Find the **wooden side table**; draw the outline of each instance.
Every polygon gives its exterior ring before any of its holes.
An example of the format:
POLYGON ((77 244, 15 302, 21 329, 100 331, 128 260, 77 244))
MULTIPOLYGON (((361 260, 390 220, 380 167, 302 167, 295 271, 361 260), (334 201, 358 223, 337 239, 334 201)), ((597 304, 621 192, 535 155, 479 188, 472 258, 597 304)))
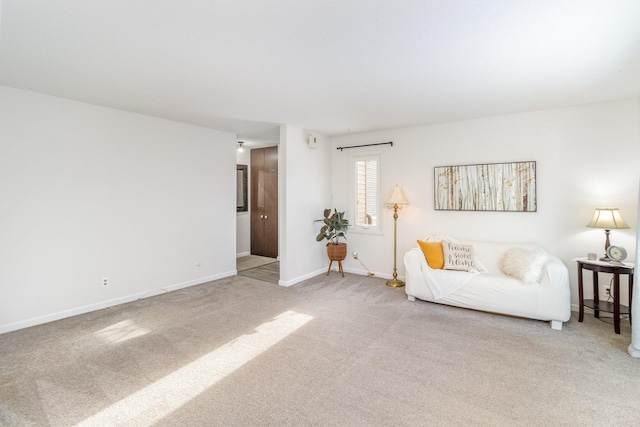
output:
POLYGON ((615 333, 620 334, 620 314, 628 314, 631 324, 631 312, 630 308, 632 300, 633 286, 634 264, 630 263, 618 264, 584 258, 577 258, 578 272, 579 312, 579 322, 583 321, 585 306, 594 309, 594 317, 599 318, 600 311, 613 313, 614 327, 615 333), (613 294, 613 303, 599 300, 599 290, 598 273, 612 273, 614 277, 612 290, 613 294), (589 270, 593 272, 593 278, 594 300, 584 300, 583 289, 583 270, 589 270), (620 275, 628 275, 629 307, 620 305, 620 275))

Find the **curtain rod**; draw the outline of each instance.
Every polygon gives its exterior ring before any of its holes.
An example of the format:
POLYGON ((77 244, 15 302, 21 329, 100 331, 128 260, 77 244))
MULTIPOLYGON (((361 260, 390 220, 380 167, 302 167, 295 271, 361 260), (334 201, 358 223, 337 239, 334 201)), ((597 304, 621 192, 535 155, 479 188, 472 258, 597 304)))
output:
POLYGON ((391 145, 389 146, 393 147, 393 142, 385 142, 383 143, 379 143, 367 144, 351 146, 341 147, 336 147, 338 148, 336 149, 341 151, 345 149, 355 148, 372 146, 385 145, 391 145))

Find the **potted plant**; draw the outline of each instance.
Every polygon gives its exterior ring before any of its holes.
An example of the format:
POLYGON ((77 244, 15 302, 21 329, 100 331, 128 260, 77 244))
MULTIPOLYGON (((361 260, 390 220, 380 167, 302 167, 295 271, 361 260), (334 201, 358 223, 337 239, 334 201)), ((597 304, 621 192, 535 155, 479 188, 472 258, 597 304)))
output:
POLYGON ((331 209, 324 209, 324 219, 318 221, 323 221, 324 224, 316 238, 317 241, 328 240, 327 247, 327 251, 330 261, 343 261, 346 257, 347 251, 347 247, 346 243, 341 243, 340 240, 341 237, 346 239, 347 228, 349 224, 348 220, 344 218, 344 212, 339 212, 334 207, 333 214, 331 209))

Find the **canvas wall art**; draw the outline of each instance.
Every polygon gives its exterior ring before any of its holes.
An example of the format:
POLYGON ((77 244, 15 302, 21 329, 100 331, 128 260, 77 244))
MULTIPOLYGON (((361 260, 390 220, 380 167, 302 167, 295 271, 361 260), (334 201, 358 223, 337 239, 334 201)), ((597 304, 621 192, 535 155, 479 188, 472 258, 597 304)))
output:
POLYGON ((501 163, 434 167, 435 197, 435 210, 488 211, 523 212, 537 212, 536 187, 536 161, 527 161, 525 162, 501 163))

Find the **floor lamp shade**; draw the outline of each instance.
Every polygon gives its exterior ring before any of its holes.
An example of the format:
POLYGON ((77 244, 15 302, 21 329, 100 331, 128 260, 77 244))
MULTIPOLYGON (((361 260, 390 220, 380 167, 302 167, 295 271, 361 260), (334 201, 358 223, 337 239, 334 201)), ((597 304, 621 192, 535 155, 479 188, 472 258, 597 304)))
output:
POLYGON ((394 222, 394 258, 393 279, 387 281, 386 285, 393 287, 403 287, 405 283, 397 279, 397 228, 398 210, 409 203, 408 199, 402 188, 396 185, 389 194, 389 196, 385 202, 389 208, 394 209, 394 216, 393 214, 394 222))
POLYGON ((393 207, 393 205, 408 205, 409 202, 402 188, 396 185, 392 190, 390 194, 385 203, 390 207, 393 207))

